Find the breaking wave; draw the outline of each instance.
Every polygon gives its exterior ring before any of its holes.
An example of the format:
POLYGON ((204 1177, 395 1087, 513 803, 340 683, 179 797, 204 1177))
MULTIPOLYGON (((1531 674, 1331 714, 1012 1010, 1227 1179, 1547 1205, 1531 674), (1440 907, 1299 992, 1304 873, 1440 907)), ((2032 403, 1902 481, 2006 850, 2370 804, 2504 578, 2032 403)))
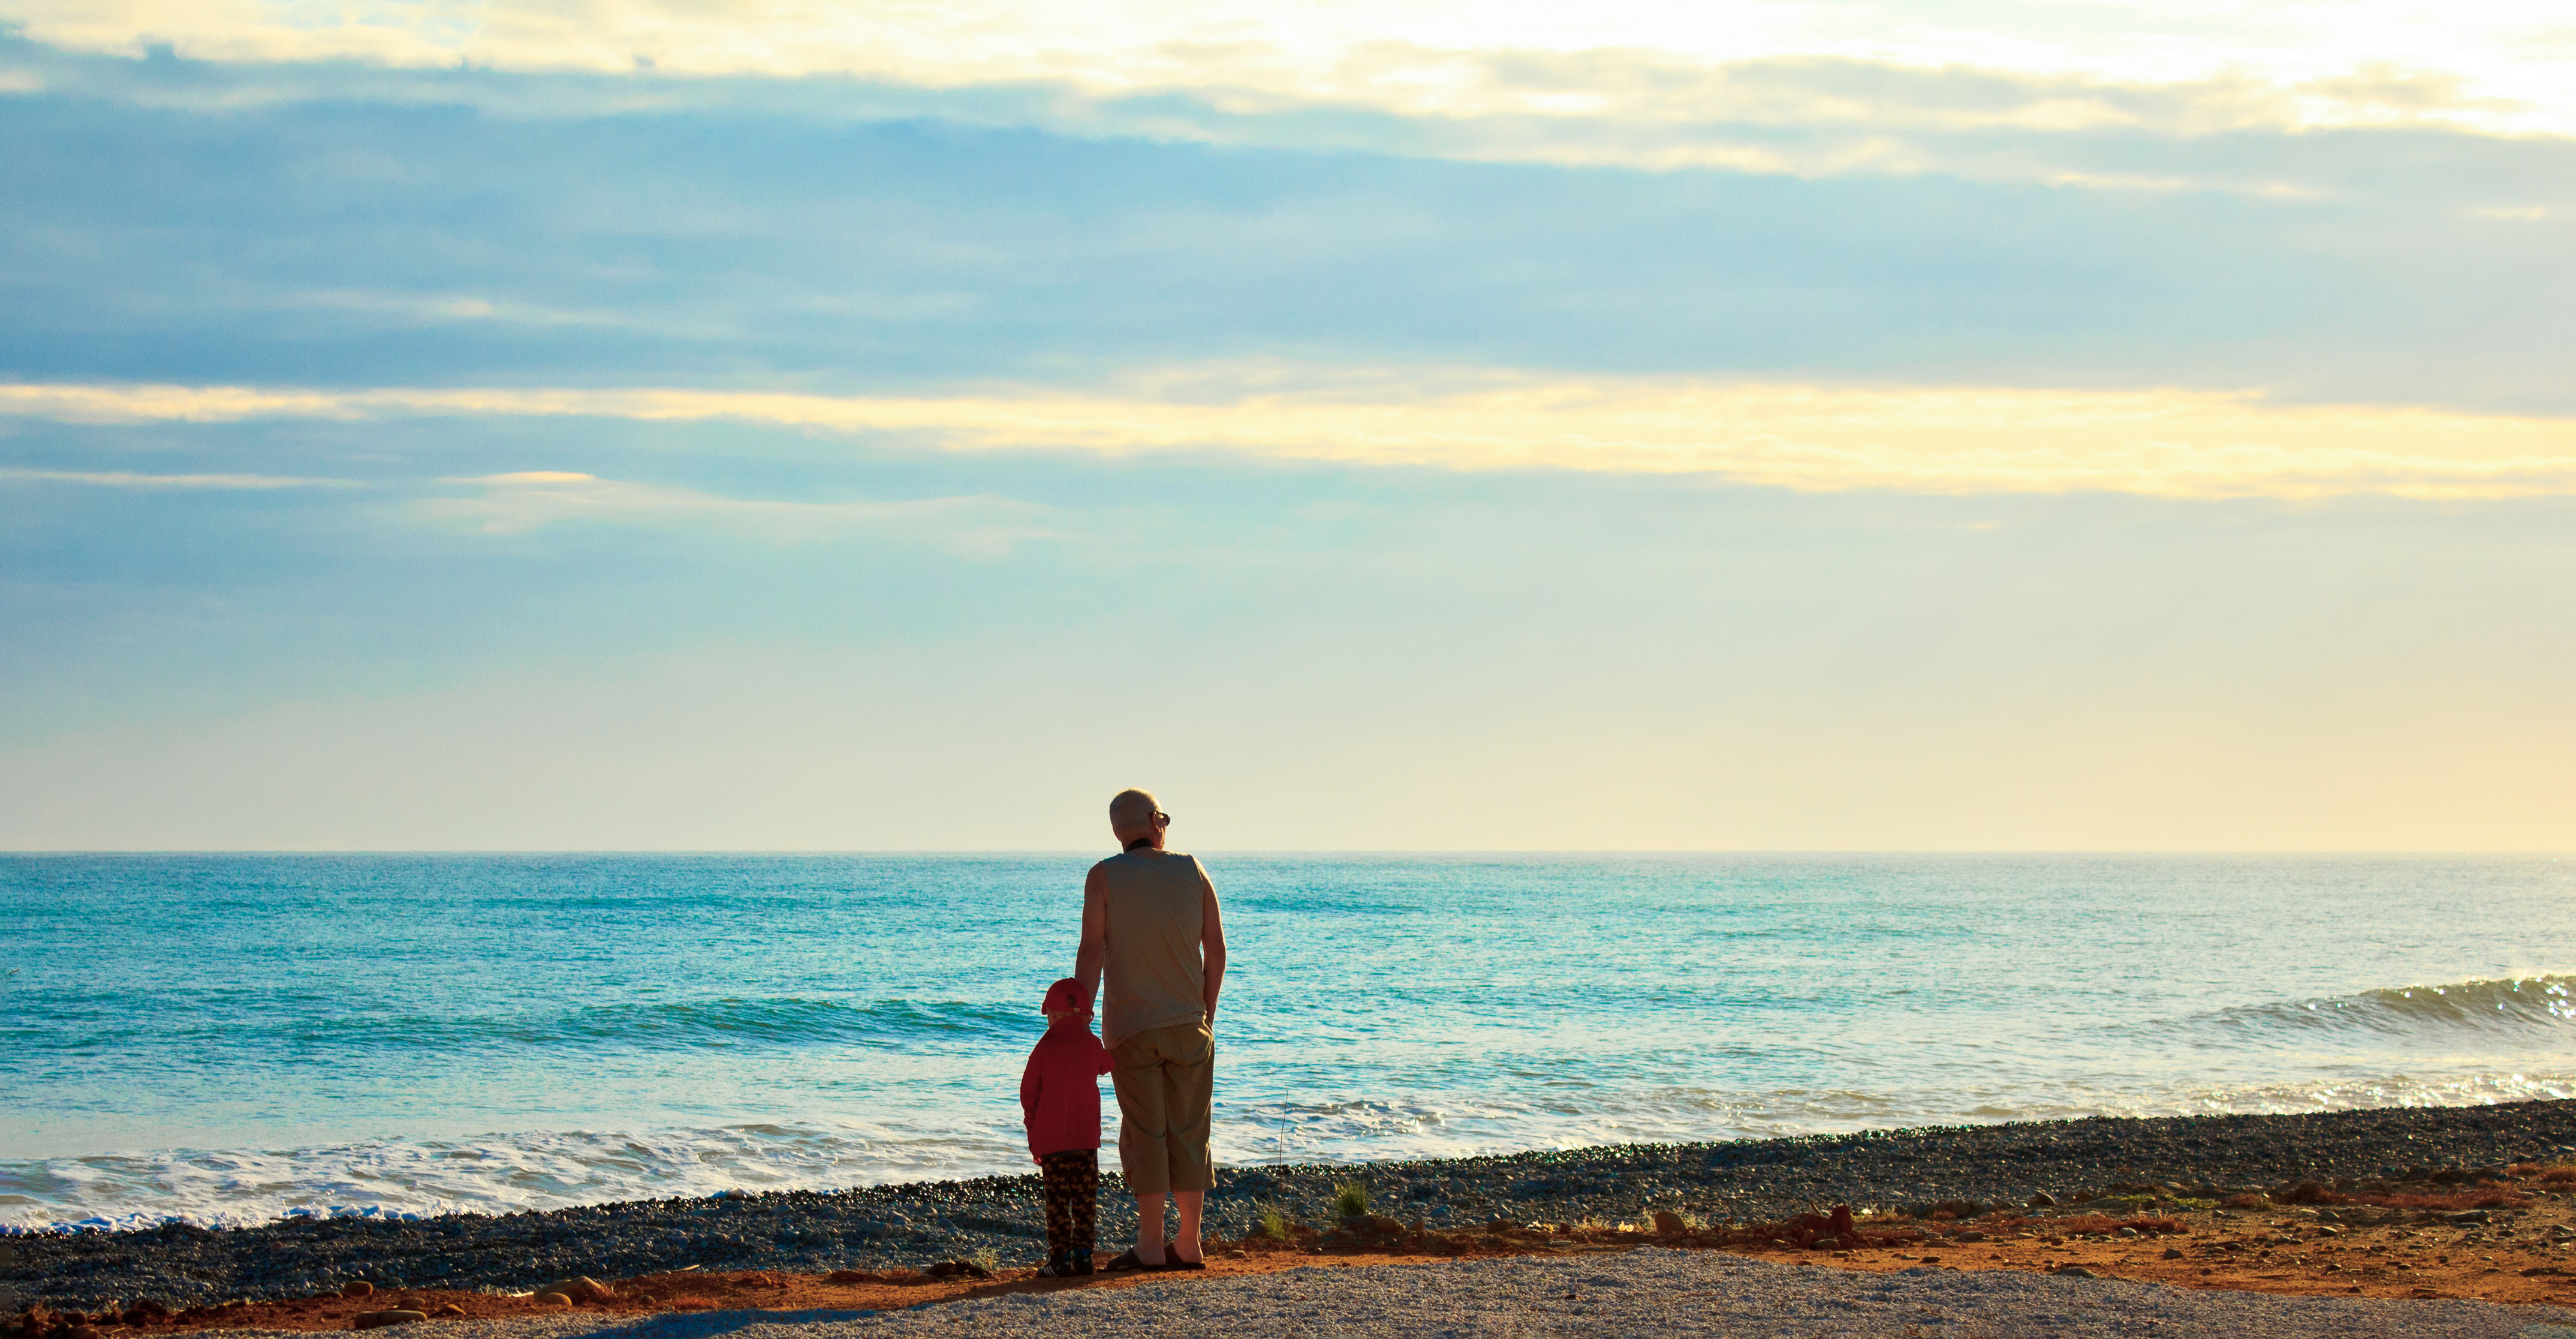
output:
POLYGON ((2419 1039, 2435 1034, 2451 1034, 2459 1039, 2552 1041, 2576 1045, 2576 976, 2541 976, 2371 990, 2345 996, 2278 1002, 2220 1010, 2191 1021, 2239 1041, 2311 1041, 2323 1034, 2374 1034, 2381 1037, 2419 1039))

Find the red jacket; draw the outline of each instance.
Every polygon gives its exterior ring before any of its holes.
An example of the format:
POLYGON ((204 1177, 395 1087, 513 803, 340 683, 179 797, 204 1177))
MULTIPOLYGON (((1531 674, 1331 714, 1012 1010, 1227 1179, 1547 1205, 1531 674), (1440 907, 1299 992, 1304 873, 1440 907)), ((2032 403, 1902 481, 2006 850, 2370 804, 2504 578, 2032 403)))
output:
POLYGON ((1098 1148, 1101 1143, 1101 1104, 1097 1079, 1111 1070, 1111 1057, 1090 1029, 1090 1016, 1087 1012, 1054 1021, 1030 1053, 1021 1084, 1021 1100, 1033 1159, 1055 1152, 1098 1148))

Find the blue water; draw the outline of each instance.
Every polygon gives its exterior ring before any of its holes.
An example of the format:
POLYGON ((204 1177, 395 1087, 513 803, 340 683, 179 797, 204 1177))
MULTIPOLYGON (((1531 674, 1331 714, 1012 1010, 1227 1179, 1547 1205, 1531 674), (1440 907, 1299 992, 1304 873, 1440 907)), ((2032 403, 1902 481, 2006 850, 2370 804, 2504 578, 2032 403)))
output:
MULTIPOLYGON (((2576 864, 2530 858, 1320 856, 1212 856, 1235 958, 1220 1020, 1219 1157, 1227 1161, 1351 1159, 2109 1113, 2302 1110, 2576 1095, 2576 864)), ((1045 984, 1070 970, 1086 855, 985 857, 830 856, 0 856, 0 1224, 253 1221, 288 1214, 536 1207, 754 1186, 828 1186, 1021 1169, 1015 1086, 1045 984)))

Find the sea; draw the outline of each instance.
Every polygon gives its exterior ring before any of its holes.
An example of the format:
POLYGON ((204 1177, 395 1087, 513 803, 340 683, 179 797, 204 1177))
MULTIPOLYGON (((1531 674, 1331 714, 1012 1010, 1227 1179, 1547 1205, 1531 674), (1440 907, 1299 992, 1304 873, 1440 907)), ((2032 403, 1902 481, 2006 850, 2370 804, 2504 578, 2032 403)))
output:
MULTIPOLYGON (((2553 857, 1967 855, 1204 855, 1220 890, 1231 959, 1218 1020, 1216 1150, 1221 1163, 1338 1162, 2075 1117, 2475 1104, 2576 1096, 2576 863, 2553 857)), ((776 1188, 826 1188, 1027 1171, 1015 1089, 1048 983, 1072 969, 1086 853, 1051 855, 8 855, 0 868, 0 1231, 482 1212, 776 1188)))

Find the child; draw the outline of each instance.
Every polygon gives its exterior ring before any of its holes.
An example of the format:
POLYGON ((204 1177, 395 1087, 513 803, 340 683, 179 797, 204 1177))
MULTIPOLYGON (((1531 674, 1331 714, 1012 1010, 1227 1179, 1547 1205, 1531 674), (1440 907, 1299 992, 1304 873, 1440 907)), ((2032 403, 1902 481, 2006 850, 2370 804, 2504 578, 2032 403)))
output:
POLYGON ((1101 1107, 1097 1080, 1112 1069, 1109 1054, 1090 1030, 1091 1011, 1077 980, 1066 977, 1049 987, 1042 1006, 1050 1027, 1030 1053, 1021 1084, 1021 1100, 1033 1159, 1042 1169, 1050 1254, 1048 1263, 1037 1272, 1044 1278, 1092 1274, 1099 1178, 1097 1152, 1101 1142, 1101 1107))

